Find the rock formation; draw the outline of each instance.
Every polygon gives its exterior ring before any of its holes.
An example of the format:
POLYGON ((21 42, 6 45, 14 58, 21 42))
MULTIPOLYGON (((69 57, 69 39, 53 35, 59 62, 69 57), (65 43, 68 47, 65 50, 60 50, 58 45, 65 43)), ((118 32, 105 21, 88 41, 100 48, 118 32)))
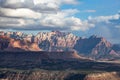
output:
POLYGON ((38 51, 42 50, 39 48, 37 43, 34 43, 23 40, 15 39, 5 36, 0 36, 0 50, 5 51, 38 51))
POLYGON ((84 80, 119 80, 120 78, 120 74, 116 72, 103 72, 105 73, 100 73, 88 74, 85 78, 84 80))
POLYGON ((14 71, 15 72, 11 71, 4 71, 0 72, 1 73, 0 76, 0 80, 120 80, 120 76, 119 72, 109 72, 99 73, 85 74, 77 73, 70 71, 72 72, 68 71, 52 71, 43 70, 39 71, 23 71, 19 72, 21 71, 16 72, 14 71))
POLYGON ((84 38, 77 36, 74 35, 74 34, 67 32, 54 31, 50 32, 39 32, 37 35, 27 34, 19 32, 0 32, 0 35, 6 36, 11 38, 15 40, 11 41, 10 42, 11 46, 8 47, 14 46, 21 49, 25 50, 36 51, 42 51, 40 50, 45 51, 55 52, 68 51, 75 51, 81 55, 87 57, 87 58, 91 58, 97 60, 111 60, 117 58, 119 58, 120 56, 120 47, 119 49, 117 45, 117 47, 106 40, 105 38, 96 36, 96 35, 91 36, 88 38, 84 38), (12 41, 12 45, 11 43, 12 41))

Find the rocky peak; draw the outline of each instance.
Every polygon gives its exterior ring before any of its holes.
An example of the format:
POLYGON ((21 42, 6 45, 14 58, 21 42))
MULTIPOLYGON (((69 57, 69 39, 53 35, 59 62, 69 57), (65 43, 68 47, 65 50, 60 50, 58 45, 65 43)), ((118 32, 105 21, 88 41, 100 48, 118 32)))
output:
MULTIPOLYGON (((31 48, 29 46, 25 47, 25 45, 32 45, 30 44, 34 43, 41 49, 45 51, 74 51, 74 50, 78 52, 80 54, 87 55, 89 57, 98 58, 96 59, 103 57, 107 54, 111 55, 115 54, 116 56, 117 52, 120 53, 120 48, 118 51, 118 45, 117 48, 112 46, 115 46, 113 45, 104 38, 102 37, 96 36, 98 35, 93 35, 88 38, 82 38, 78 36, 76 36, 73 34, 69 32, 51 31, 53 32, 40 32, 36 35, 26 34, 19 32, 0 32, 0 35, 6 36, 10 36, 8 37, 18 40, 20 40, 19 44, 22 40, 24 43, 24 48, 22 45, 22 48, 28 50, 31 48), (27 49, 28 47, 29 49, 27 49)), ((36 47, 35 51, 37 49, 38 51, 37 47, 36 47)), ((33 46, 31 47, 35 47, 35 45, 33 46)))
POLYGON ((95 36, 94 35, 88 38, 82 38, 84 39, 80 38, 79 41, 78 39, 74 47, 74 49, 78 51, 78 53, 82 54, 88 57, 90 57, 94 59, 98 59, 96 60, 100 59, 104 59, 107 58, 105 59, 109 58, 109 59, 113 58, 114 55, 114 58, 118 56, 116 52, 116 50, 115 52, 112 48, 112 44, 105 39, 106 38, 95 36))
POLYGON ((96 35, 93 35, 89 37, 91 39, 100 38, 100 37, 96 35))
POLYGON ((42 48, 49 51, 49 50, 52 51, 57 51, 62 50, 63 51, 67 49, 69 48, 67 47, 73 47, 75 43, 78 38, 78 37, 72 34, 73 33, 68 33, 57 31, 54 31, 50 32, 45 32, 47 33, 41 32, 36 35, 34 41, 35 39, 35 43, 36 41, 39 45, 41 49, 42 48))

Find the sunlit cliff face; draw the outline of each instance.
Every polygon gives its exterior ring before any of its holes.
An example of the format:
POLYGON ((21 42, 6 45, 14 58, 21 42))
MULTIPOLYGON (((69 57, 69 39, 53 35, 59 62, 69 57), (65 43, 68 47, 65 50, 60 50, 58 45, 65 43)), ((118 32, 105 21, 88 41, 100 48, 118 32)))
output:
POLYGON ((2 49, 10 51, 14 51, 15 49, 15 48, 27 51, 38 51, 42 50, 38 47, 37 43, 28 42, 23 40, 17 40, 4 36, 0 36, 0 43, 1 49, 2 49))
POLYGON ((34 43, 26 42, 23 40, 24 41, 16 40, 12 39, 10 42, 9 47, 18 48, 22 49, 26 51, 40 51, 40 49, 37 44, 38 43, 34 43))

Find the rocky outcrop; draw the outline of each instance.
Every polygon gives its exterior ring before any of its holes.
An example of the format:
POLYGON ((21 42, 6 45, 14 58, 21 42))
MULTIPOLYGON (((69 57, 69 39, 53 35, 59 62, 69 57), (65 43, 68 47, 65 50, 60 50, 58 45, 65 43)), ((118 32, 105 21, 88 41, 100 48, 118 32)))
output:
POLYGON ((67 51, 71 50, 74 46, 74 45, 79 38, 79 37, 76 36, 71 33, 68 33, 56 31, 51 31, 53 32, 40 32, 36 35, 34 36, 30 34, 29 36, 29 34, 25 34, 20 32, 1 32, 1 35, 7 36, 11 38, 22 40, 30 42, 33 42, 38 43, 39 47, 46 51, 67 51))
POLYGON ((55 59, 61 59, 65 60, 76 59, 85 59, 79 55, 74 51, 70 51, 68 52, 49 52, 47 53, 50 58, 55 59))
POLYGON ((19 70, 15 72, 16 71, 6 71, 4 70, 0 72, 0 80, 120 80, 120 76, 119 72, 110 72, 98 73, 84 74, 80 73, 73 71, 75 72, 69 71, 51 71, 43 70, 39 71, 41 70, 35 71, 36 70, 32 71, 19 71, 19 70))
POLYGON ((5 51, 38 51, 42 50, 39 48, 37 43, 34 43, 23 40, 15 39, 11 38, 7 36, 0 36, 0 50, 5 51))
POLYGON ((80 53, 89 58, 91 58, 97 60, 109 60, 115 58, 119 56, 117 52, 116 54, 116 51, 112 49, 112 44, 106 40, 106 39, 102 37, 98 37, 94 35, 88 38, 85 38, 77 40, 76 45, 75 43, 74 49, 78 51, 80 53))
POLYGON ((65 71, 50 71, 44 70, 42 71, 35 71, 21 72, 12 72, 8 71, 0 74, 1 77, 0 80, 73 80, 77 79, 75 80, 81 80, 82 79, 83 80, 83 78, 80 78, 80 75, 79 77, 75 77, 76 76, 78 76, 74 73, 72 73, 65 71), (73 78, 71 79, 68 78, 71 77, 73 76, 74 76, 74 77, 74 79, 73 78))
POLYGON ((74 44, 76 44, 76 41, 80 38, 76 36, 71 33, 68 33, 56 31, 51 31, 53 32, 48 32, 44 33, 42 32, 38 33, 35 37, 35 42, 39 42, 38 43, 41 49, 42 48, 43 50, 52 51, 71 51, 69 50, 73 49, 74 44))
MULTIPOLYGON (((78 51, 79 53, 83 53, 88 55, 89 54, 92 52, 93 48, 95 48, 97 44, 99 44, 101 40, 101 37, 92 36, 89 38, 81 38, 78 40, 77 41, 75 45, 74 44, 74 49, 78 51)), ((95 53, 93 52, 93 54, 97 54, 95 53)))
POLYGON ((10 49, 17 48, 22 49, 26 51, 40 51, 42 49, 39 48, 37 43, 33 43, 22 40, 19 40, 11 39, 8 47, 6 50, 10 51, 9 50, 13 51, 10 49))
POLYGON ((84 80, 120 80, 120 73, 114 72, 107 72, 103 73, 100 73, 88 74, 85 78, 84 80))

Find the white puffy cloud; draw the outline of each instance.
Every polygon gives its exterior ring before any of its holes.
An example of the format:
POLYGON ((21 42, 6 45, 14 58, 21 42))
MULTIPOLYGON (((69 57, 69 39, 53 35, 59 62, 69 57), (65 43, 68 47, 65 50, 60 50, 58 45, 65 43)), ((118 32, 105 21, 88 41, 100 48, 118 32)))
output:
POLYGON ((17 17, 22 18, 20 17, 25 18, 31 18, 36 19, 41 17, 41 13, 36 12, 31 10, 27 8, 14 9, 8 8, 0 8, 0 15, 3 16, 13 17, 17 17))
POLYGON ((19 8, 32 8, 32 9, 41 11, 42 9, 42 11, 55 10, 55 11, 59 9, 62 4, 76 4, 79 2, 76 0, 0 0, 0 6, 8 8, 16 8, 14 9, 19 8))
POLYGON ((29 30, 34 29, 32 30, 37 30, 41 29, 46 30, 58 29, 63 30, 81 30, 83 31, 90 28, 91 27, 93 27, 93 25, 90 25, 86 22, 88 21, 82 21, 78 18, 73 16, 80 11, 76 9, 71 9, 61 10, 60 7, 61 5, 66 4, 73 4, 73 5, 78 3, 78 1, 76 0, 0 0, 1 1, 0 14, 0 28, 3 29, 8 29, 6 28, 13 29, 18 29, 29 30))
POLYGON ((87 21, 88 21, 88 23, 94 24, 95 27, 87 32, 89 32, 89 34, 96 34, 102 36, 103 36, 113 43, 120 43, 119 39, 120 40, 119 34, 120 36, 120 14, 114 14, 116 15, 105 16, 91 17, 89 17, 87 21))
MULTIPOLYGON (((73 5, 78 3, 78 0, 0 0, 0 28, 3 29, 8 29, 6 28, 13 29, 23 29, 27 30, 31 29, 36 30, 41 30, 39 29, 48 30, 56 29, 65 30, 80 30, 84 31, 94 27, 101 26, 117 26, 114 28, 119 28, 119 23, 117 22, 120 16, 119 14, 117 14, 109 16, 104 16, 94 17, 89 17, 88 20, 86 20, 82 21, 81 19, 74 16, 76 13, 80 12, 79 10, 75 9, 68 9, 64 10, 60 9, 61 5, 66 4, 71 4, 73 5)), ((96 10, 92 10, 93 9, 89 10, 83 10, 83 12, 96 12, 96 10)))
POLYGON ((119 14, 115 14, 115 15, 106 16, 102 16, 94 17, 94 18, 90 16, 89 15, 88 20, 94 22, 92 21, 97 22, 109 22, 111 20, 116 20, 120 18, 120 15, 119 14))
POLYGON ((30 8, 34 6, 33 0, 0 0, 0 5, 1 7, 12 8, 16 8, 14 9, 19 8, 28 8, 29 7, 30 8))
POLYGON ((88 22, 82 21, 78 18, 74 17, 73 15, 79 11, 75 9, 62 10, 55 13, 50 14, 46 13, 38 13, 33 11, 29 9, 24 9, 18 8, 20 9, 15 9, 1 8, 0 10, 2 14, 0 14, 4 17, 0 17, 1 18, 0 23, 1 21, 0 28, 7 27, 5 28, 17 29, 21 29, 25 30, 23 29, 29 30, 33 29, 36 30, 43 29, 48 30, 57 29, 66 30, 64 29, 71 30, 85 30, 91 27, 94 27, 88 24, 86 23, 88 22))

